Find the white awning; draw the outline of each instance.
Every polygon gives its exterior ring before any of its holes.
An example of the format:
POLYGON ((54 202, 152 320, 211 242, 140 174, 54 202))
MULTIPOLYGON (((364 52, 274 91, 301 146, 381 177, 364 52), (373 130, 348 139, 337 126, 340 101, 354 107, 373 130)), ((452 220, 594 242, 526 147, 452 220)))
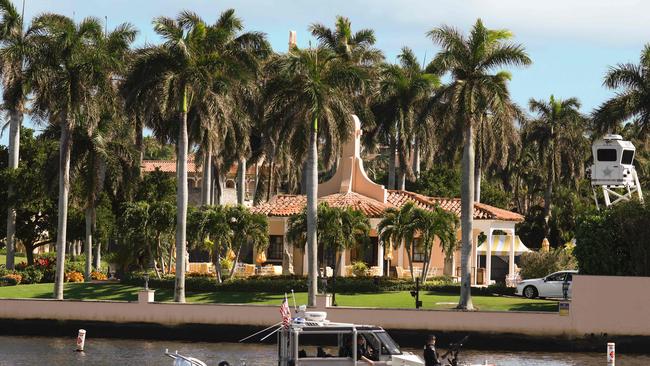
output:
MULTIPOLYGON (((491 255, 509 255, 511 246, 513 241, 511 235, 493 235, 493 241, 491 249, 491 255)), ((532 252, 521 241, 519 237, 515 235, 515 245, 514 249, 515 255, 519 255, 525 252, 532 252)), ((487 250, 488 246, 488 239, 484 243, 477 248, 477 253, 480 255, 486 255, 487 250)))

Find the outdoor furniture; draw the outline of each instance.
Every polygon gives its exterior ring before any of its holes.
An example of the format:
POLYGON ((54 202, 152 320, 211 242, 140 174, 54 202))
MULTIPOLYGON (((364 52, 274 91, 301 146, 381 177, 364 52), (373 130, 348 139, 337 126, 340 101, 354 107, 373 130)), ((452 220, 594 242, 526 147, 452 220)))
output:
POLYGON ((353 276, 353 266, 351 265, 346 265, 344 268, 344 275, 347 276, 353 276))
POLYGON ((235 277, 247 277, 255 275, 255 265, 251 264, 241 263, 241 262, 236 264, 234 274, 235 277))
POLYGON ((382 272, 379 266, 372 266, 370 269, 370 276, 382 276, 382 272))
POLYGON ((282 266, 268 264, 270 265, 263 266, 258 269, 258 275, 263 276, 274 276, 281 275, 282 273, 282 266))
POLYGON ((320 268, 320 276, 323 277, 333 277, 333 273, 334 273, 332 268, 328 266, 327 266, 323 269, 324 268, 320 268))
POLYGON ((190 262, 187 270, 189 273, 208 274, 214 272, 213 267, 215 266, 211 263, 207 262, 190 262))

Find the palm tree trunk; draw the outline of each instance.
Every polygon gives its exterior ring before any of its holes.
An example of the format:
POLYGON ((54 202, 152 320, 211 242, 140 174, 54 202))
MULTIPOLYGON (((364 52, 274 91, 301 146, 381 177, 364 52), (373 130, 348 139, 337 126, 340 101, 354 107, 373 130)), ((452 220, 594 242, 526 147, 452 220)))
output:
POLYGON ((171 273, 172 268, 173 264, 173 254, 174 252, 175 242, 176 241, 170 240, 169 245, 168 255, 169 255, 167 272, 168 274, 171 273))
POLYGON ((407 254, 409 258, 409 264, 412 281, 416 281, 415 280, 413 261, 413 250, 412 246, 413 244, 413 240, 411 240, 409 244, 406 246, 407 254))
POLYGON ((255 165, 254 186, 252 196, 253 201, 253 205, 256 205, 258 202, 258 197, 257 199, 259 180, 260 182, 259 165, 257 161, 255 165))
POLYGON ((235 258, 232 266, 229 273, 229 278, 233 278, 234 273, 240 256, 242 246, 239 246, 239 248, 237 250, 235 258))
POLYGON ((202 183, 201 200, 202 205, 210 205, 211 203, 210 197, 211 191, 211 187, 212 179, 211 175, 212 157, 211 144, 209 141, 206 151, 204 152, 203 171, 202 183))
POLYGON ((318 121, 315 118, 313 128, 311 132, 308 156, 307 173, 307 208, 306 212, 307 220, 307 241, 306 246, 308 258, 308 306, 312 307, 316 305, 317 282, 317 219, 317 185, 318 181, 317 172, 317 125, 318 121))
POLYGON ((389 154, 388 185, 388 189, 395 189, 396 167, 396 140, 394 136, 390 136, 389 148, 390 150, 389 154))
POLYGON ((406 171, 405 167, 400 166, 398 180, 397 189, 401 190, 405 190, 406 175, 406 171))
POLYGON ((184 86, 183 91, 182 111, 180 119, 180 123, 178 143, 177 204, 176 248, 177 253, 176 258, 176 274, 174 302, 185 303, 185 270, 186 234, 187 205, 188 201, 187 168, 188 144, 187 121, 187 92, 184 86))
POLYGON ((268 184, 267 197, 267 201, 270 201, 272 197, 273 177, 274 166, 274 162, 272 158, 269 162, 268 173, 268 184))
MULTIPOLYGON (((8 167, 10 170, 17 169, 19 164, 20 138, 20 131, 23 115, 14 109, 10 114, 9 152, 9 158, 8 167)), ((14 270, 15 246, 16 212, 16 208, 12 205, 8 207, 7 218, 7 233, 6 237, 7 241, 6 268, 10 270, 14 270)), ((7 186, 8 197, 12 197, 14 193, 13 185, 7 186)))
POLYGON ((246 186, 246 164, 247 162, 245 158, 241 158, 238 162, 237 183, 237 201, 239 205, 243 205, 245 200, 246 186))
POLYGON ((95 254, 93 258, 94 260, 94 267, 99 271, 101 271, 101 243, 99 240, 96 245, 95 254))
POLYGON ((550 228, 549 223, 551 214, 551 210, 553 187, 553 181, 555 166, 553 157, 551 157, 551 162, 549 172, 547 178, 547 182, 544 197, 544 208, 543 212, 545 225, 544 228, 544 235, 547 239, 550 234, 550 228))
POLYGON ((462 237, 461 260, 461 295, 459 301, 458 308, 465 310, 473 310, 473 305, 471 295, 471 260, 473 228, 474 187, 474 167, 475 159, 474 154, 473 131, 472 121, 465 127, 465 135, 463 153, 463 174, 461 188, 461 221, 462 237))
POLYGON ((419 179, 421 171, 421 156, 420 141, 417 137, 414 142, 413 150, 413 170, 415 177, 416 180, 419 179))
POLYGON ((58 209, 58 216, 56 254, 56 268, 54 290, 54 299, 63 300, 63 286, 65 275, 65 247, 66 243, 69 188, 70 159, 72 143, 70 133, 71 125, 71 121, 66 120, 61 127, 59 167, 59 186, 58 209))
POLYGON ((92 264, 93 232, 93 226, 94 208, 92 204, 85 209, 85 249, 86 253, 85 274, 85 281, 90 281, 91 279, 92 264))
POLYGON ((475 197, 474 201, 480 203, 481 201, 481 187, 482 169, 481 162, 482 161, 478 160, 475 165, 475 170, 474 168, 475 173, 474 180, 474 191, 475 197))
POLYGON ((216 273, 216 277, 217 283, 222 283, 222 278, 221 274, 222 270, 221 263, 221 258, 220 254, 217 254, 216 259, 215 265, 216 273))
POLYGON ((138 159, 137 164, 138 170, 138 174, 141 178, 142 174, 142 162, 144 158, 143 131, 144 126, 143 126, 141 117, 137 114, 135 118, 136 120, 136 127, 135 125, 136 130, 135 143, 136 149, 138 153, 138 159))

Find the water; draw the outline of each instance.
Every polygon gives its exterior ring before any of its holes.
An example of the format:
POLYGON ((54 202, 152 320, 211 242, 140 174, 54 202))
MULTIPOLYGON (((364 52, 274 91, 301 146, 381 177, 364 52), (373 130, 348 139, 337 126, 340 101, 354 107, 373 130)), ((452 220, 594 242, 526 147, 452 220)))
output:
MULTIPOLYGON (((87 338, 85 354, 74 352, 76 338, 17 337, 0 336, 0 366, 36 365, 40 366, 111 365, 133 366, 150 365, 172 365, 172 360, 162 355, 166 347, 172 352, 177 350, 181 353, 193 356, 205 361, 211 366, 223 360, 227 360, 234 366, 240 365, 244 359, 247 366, 276 366, 276 346, 265 344, 202 343, 194 342, 129 340, 99 339, 87 338)), ((463 362, 482 363, 487 360, 500 366, 580 366, 606 365, 606 353, 574 353, 479 351, 466 350, 461 353, 463 362)), ((617 354, 617 366, 650 365, 650 355, 625 355, 617 354)))

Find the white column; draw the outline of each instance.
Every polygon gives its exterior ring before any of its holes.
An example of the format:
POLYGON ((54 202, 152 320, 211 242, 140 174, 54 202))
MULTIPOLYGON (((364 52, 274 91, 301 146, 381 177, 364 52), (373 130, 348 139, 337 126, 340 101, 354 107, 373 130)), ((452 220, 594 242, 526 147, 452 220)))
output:
POLYGON ((478 262, 477 243, 477 235, 472 234, 472 241, 471 245, 472 249, 471 254, 472 252, 472 264, 470 270, 474 269, 474 276, 472 276, 473 279, 472 284, 473 286, 477 285, 478 281, 478 268, 479 260, 478 262))
POLYGON ((302 269, 302 274, 306 276, 308 275, 308 264, 307 260, 306 243, 302 251, 303 262, 302 269))
POLYGON ((514 251, 515 243, 515 231, 516 230, 512 229, 508 231, 510 231, 512 236, 512 245, 510 246, 509 261, 509 274, 511 278, 514 278, 515 272, 515 249, 514 251))
POLYGON ((345 272, 346 262, 346 255, 347 249, 341 252, 340 263, 340 265, 338 269, 337 267, 338 276, 342 277, 346 276, 346 270, 345 272))
POLYGON ((381 276, 383 276, 384 272, 384 247, 383 242, 379 237, 378 239, 378 256, 377 261, 378 261, 377 265, 378 265, 381 276))
POLYGON ((485 278, 486 282, 485 284, 488 285, 490 284, 491 276, 491 250, 493 243, 493 230, 491 227, 489 230, 488 240, 487 243, 488 244, 486 254, 486 274, 485 278))

